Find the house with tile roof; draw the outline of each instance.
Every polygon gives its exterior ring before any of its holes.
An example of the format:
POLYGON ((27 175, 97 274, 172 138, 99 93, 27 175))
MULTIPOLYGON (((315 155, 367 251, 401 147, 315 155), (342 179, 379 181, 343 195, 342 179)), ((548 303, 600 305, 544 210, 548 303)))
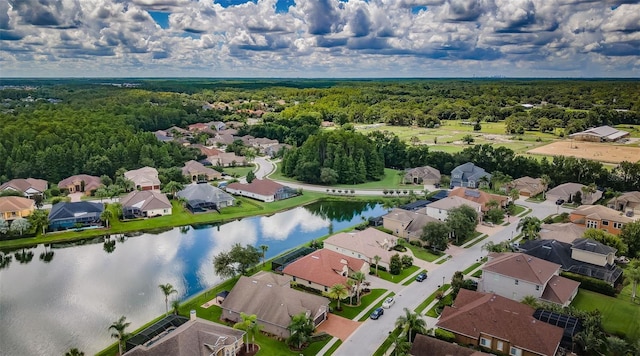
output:
POLYGON ((438 219, 431 217, 426 214, 426 208, 420 209, 416 211, 412 211, 396 208, 383 216, 383 227, 389 230, 391 230, 394 235, 407 239, 419 239, 422 229, 428 222, 440 222, 438 219))
POLYGON ((238 156, 233 152, 223 152, 216 155, 210 156, 207 157, 207 161, 211 162, 212 165, 217 166, 226 167, 241 166, 245 166, 248 162, 244 156, 238 156))
POLYGON ((190 319, 179 316, 170 315, 145 329, 127 340, 127 351, 122 355, 129 356, 163 356, 167 355, 178 356, 234 356, 243 352, 245 331, 196 317, 195 311, 193 311, 190 319), (165 323, 165 319, 172 320, 165 323), (143 341, 139 345, 136 341, 143 341))
POLYGON ((491 293, 481 293, 461 288, 452 306, 446 306, 435 326, 454 334, 456 343, 463 345, 472 345, 492 353, 522 356, 555 356, 559 348, 564 329, 538 320, 533 317, 534 309, 522 303, 491 293))
POLYGON ((627 216, 640 215, 640 191, 630 191, 632 192, 627 192, 616 198, 612 198, 607 204, 607 207, 611 208, 615 210, 621 211, 627 215, 627 216))
POLYGON ((221 319, 236 322, 241 322, 241 313, 257 316, 257 322, 262 326, 261 330, 270 334, 283 338, 289 337, 290 333, 288 329, 292 316, 304 313, 312 319, 316 327, 328 318, 330 300, 324 297, 296 290, 290 287, 290 277, 264 271, 250 277, 242 276, 225 298, 221 305, 222 311, 221 319))
POLYGON ((473 208, 477 212, 478 216, 482 216, 482 205, 469 199, 465 199, 456 195, 454 195, 439 200, 431 203, 426 206, 426 214, 431 217, 435 218, 441 221, 447 220, 449 211, 452 209, 457 208, 464 205, 473 208))
POLYGON ((222 178, 222 173, 219 172, 211 168, 205 166, 201 163, 194 160, 190 160, 185 163, 184 167, 182 167, 182 174, 187 177, 193 182, 208 181, 214 180, 222 178))
POLYGON ((403 178, 403 184, 417 184, 432 185, 439 184, 441 180, 441 175, 439 170, 435 168, 428 166, 424 166, 422 167, 418 167, 407 170, 403 178))
POLYGON ((484 214, 491 208, 487 205, 491 200, 498 202, 498 206, 503 208, 507 206, 509 199, 507 196, 498 195, 485 192, 477 189, 473 189, 461 187, 458 187, 449 192, 449 197, 456 196, 481 205, 481 210, 484 214))
POLYGON ((68 191, 68 193, 84 192, 88 197, 94 191, 103 186, 103 185, 99 177, 83 174, 75 175, 64 179, 58 183, 59 189, 68 191))
POLYGON ((168 215, 172 215, 172 206, 166 195, 154 190, 140 191, 135 190, 131 192, 124 197, 120 199, 120 204, 122 205, 123 215, 125 219, 139 218, 144 217, 152 217, 168 215))
MULTIPOLYGON (((572 244, 554 240, 529 240, 524 243, 519 245, 519 249, 528 255, 561 265, 561 270, 602 280, 613 286, 617 283, 622 274, 622 270, 614 264, 609 264, 601 266, 592 263, 579 260, 573 258, 572 244)), ((580 253, 575 256, 581 258, 580 253)))
POLYGON ((546 188, 542 183, 542 180, 539 178, 534 178, 527 176, 515 179, 505 185, 506 191, 508 193, 514 189, 518 190, 521 196, 532 197, 542 193, 546 188))
POLYGON ((187 200, 187 208, 193 212, 200 212, 212 209, 221 209, 229 206, 233 206, 235 199, 229 194, 222 190, 207 183, 193 183, 188 185, 181 191, 177 192, 177 196, 187 200))
POLYGON ((574 241, 574 240, 583 236, 586 229, 585 227, 570 222, 567 223, 542 224, 541 229, 539 233, 540 239, 547 240, 555 240, 560 241, 566 243, 570 243, 574 241))
POLYGON ((452 170, 451 175, 450 184, 451 188, 456 187, 462 187, 477 188, 481 186, 486 177, 487 182, 491 179, 491 174, 487 172, 482 168, 477 166, 470 162, 466 163, 456 167, 452 170))
POLYGON ((492 354, 489 354, 456 344, 420 334, 416 334, 410 349, 409 355, 414 356, 489 356, 492 354))
POLYGON ((26 197, 32 199, 36 196, 44 197, 45 192, 48 188, 48 183, 46 180, 31 178, 22 179, 21 177, 17 179, 13 179, 1 185, 0 186, 0 191, 7 191, 12 190, 21 192, 26 197))
POLYGON ((298 195, 298 191, 268 179, 255 179, 250 183, 241 183, 237 182, 226 185, 226 191, 231 194, 238 195, 266 202, 271 202, 286 199, 298 195))
POLYGON ((49 228, 54 231, 67 229, 76 227, 77 226, 101 225, 100 216, 104 209, 103 203, 98 203, 83 201, 79 202, 60 202, 53 205, 49 213, 49 228))
POLYGON ((488 261, 482 268, 482 277, 478 282, 478 291, 496 294, 520 302, 525 296, 533 296, 541 300, 558 304, 568 306, 576 295, 580 283, 563 277, 559 276, 561 265, 522 253, 491 253, 488 261))
POLYGON ((34 200, 28 198, 15 196, 5 196, 0 198, 0 218, 6 221, 11 221, 20 218, 25 218, 32 214, 35 209, 35 204, 34 200))
POLYGON ((327 292, 334 284, 341 284, 347 287, 347 281, 353 273, 359 271, 368 274, 370 264, 361 259, 346 256, 336 252, 326 249, 320 249, 293 262, 286 266, 283 270, 283 274, 290 277, 292 281, 300 285, 317 290, 321 292, 327 292))
POLYGON ((158 172, 155 168, 146 166, 139 169, 127 171, 124 173, 124 177, 134 183, 135 189, 142 190, 160 190, 160 181, 158 176, 158 172))
POLYGON ((339 233, 331 236, 324 240, 324 248, 351 257, 365 260, 371 265, 376 263, 373 256, 379 256, 381 258, 378 264, 388 269, 390 263, 391 257, 398 252, 391 249, 397 244, 397 237, 386 233, 374 228, 367 228, 366 230, 339 233))
POLYGON ((601 229, 615 235, 619 235, 624 225, 633 222, 634 220, 625 216, 620 212, 601 205, 582 205, 570 213, 570 221, 575 224, 589 228, 601 229))
POLYGON ((566 202, 572 202, 575 198, 576 193, 580 191, 581 197, 581 204, 593 204, 602 197, 602 191, 597 190, 593 193, 589 193, 585 194, 582 190, 588 186, 577 183, 565 183, 557 186, 549 190, 546 194, 546 200, 552 201, 554 202, 560 199, 564 200, 566 202))

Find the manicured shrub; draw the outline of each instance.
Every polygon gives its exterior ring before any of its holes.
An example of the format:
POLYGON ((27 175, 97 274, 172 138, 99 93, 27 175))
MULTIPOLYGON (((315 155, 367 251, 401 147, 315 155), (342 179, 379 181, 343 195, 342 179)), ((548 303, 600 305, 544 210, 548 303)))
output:
POLYGON ((580 288, 587 290, 610 296, 615 296, 616 292, 615 288, 607 283, 601 280, 581 275, 568 272, 562 272, 561 276, 580 282, 580 288))
POLYGON ((436 338, 446 341, 451 342, 455 341, 455 335, 452 333, 448 331, 438 328, 436 328, 434 333, 436 338))

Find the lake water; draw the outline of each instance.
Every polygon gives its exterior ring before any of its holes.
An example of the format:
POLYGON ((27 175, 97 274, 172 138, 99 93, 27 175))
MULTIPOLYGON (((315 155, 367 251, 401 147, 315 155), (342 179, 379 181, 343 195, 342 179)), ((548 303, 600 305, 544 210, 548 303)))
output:
POLYGON ((47 247, 40 245, 33 249, 9 253, 13 260, 0 271, 0 355, 61 355, 75 346, 89 355, 104 348, 116 340, 110 338, 109 325, 123 314, 131 324, 127 330, 131 331, 165 312, 164 296, 157 285, 170 283, 178 290, 180 299, 184 300, 220 282, 220 278, 213 271, 212 259, 214 255, 229 249, 233 244, 268 245, 267 259, 301 244, 359 223, 365 218, 385 214, 380 205, 356 202, 325 202, 297 208, 270 216, 248 218, 216 226, 177 228, 155 234, 146 233, 138 236, 112 236, 105 245, 104 237, 88 241, 83 244, 47 247))

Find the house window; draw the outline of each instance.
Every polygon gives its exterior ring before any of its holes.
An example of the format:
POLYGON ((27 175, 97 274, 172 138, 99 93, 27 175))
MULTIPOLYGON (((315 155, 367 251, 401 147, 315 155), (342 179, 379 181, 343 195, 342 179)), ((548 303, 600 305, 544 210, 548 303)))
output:
POLYGON ((326 285, 324 288, 325 293, 326 292, 328 292, 328 288, 326 285))
POLYGON ((536 291, 539 291, 540 290, 540 286, 538 285, 536 285, 536 291))
POLYGON ((483 337, 480 337, 480 345, 484 347, 491 348, 491 340, 483 337))
POLYGON ((586 227, 589 228, 598 228, 598 222, 596 221, 591 220, 587 220, 586 227))
POLYGON ((522 350, 512 346, 510 349, 509 355, 516 356, 521 356, 522 354, 522 350))
POLYGON ((295 282, 296 281, 296 277, 295 276, 291 279, 295 282))
POLYGON ((608 226, 609 224, 610 223, 606 220, 602 220, 601 224, 604 226, 608 226))
POLYGON ((614 228, 617 229, 622 229, 623 225, 623 224, 618 222, 614 222, 613 225, 614 228))
POLYGON ((312 282, 310 281, 308 281, 308 283, 310 286, 312 282))
POLYGON ((504 345, 502 341, 497 341, 496 346, 496 350, 501 351, 503 351, 504 345))
POLYGON ((519 285, 519 280, 516 279, 515 281, 515 285, 519 285))

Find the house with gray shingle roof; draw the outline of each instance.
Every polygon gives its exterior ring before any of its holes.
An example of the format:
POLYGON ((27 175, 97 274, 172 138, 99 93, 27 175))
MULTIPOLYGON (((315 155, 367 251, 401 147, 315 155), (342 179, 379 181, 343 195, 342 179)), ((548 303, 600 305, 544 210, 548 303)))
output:
POLYGON ((602 197, 602 191, 597 190, 593 193, 585 194, 582 189, 587 187, 583 184, 575 183, 565 183, 557 186, 549 190, 546 194, 546 200, 552 201, 554 202, 560 199, 564 200, 566 202, 570 202, 574 200, 577 192, 580 192, 582 201, 581 200, 581 204, 593 204, 602 197))
POLYGON ((20 179, 13 179, 1 185, 0 186, 0 191, 4 191, 11 190, 22 192, 26 198, 32 198, 38 195, 44 197, 44 193, 48 188, 48 183, 46 180, 31 178, 24 179, 18 178, 20 179))
POLYGON ((440 183, 441 177, 440 171, 438 169, 428 166, 424 166, 422 167, 418 167, 407 170, 403 178, 403 184, 415 184, 434 185, 440 183))
POLYGON ((200 212, 211 209, 221 209, 229 206, 233 206, 235 199, 229 194, 207 183, 194 183, 187 186, 182 190, 177 193, 178 197, 183 198, 187 200, 187 208, 193 212, 200 212))
POLYGON ((100 217, 104 209, 103 204, 84 201, 79 202, 60 202, 53 205, 48 217, 50 229, 54 231, 77 227, 75 225, 80 225, 84 226, 101 224, 100 217))
POLYGON ((448 217, 448 212, 452 209, 457 208, 464 205, 468 206, 472 208, 477 212, 478 216, 482 216, 482 204, 457 196, 450 196, 434 202, 426 206, 426 214, 431 217, 435 218, 441 221, 445 221, 448 217))
POLYGON ((132 191, 124 197, 120 199, 120 203, 122 206, 124 218, 154 217, 157 216, 172 215, 172 205, 165 195, 157 191, 132 191))
POLYGON ((483 177, 486 177, 487 181, 491 178, 491 174, 486 172, 483 168, 476 166, 472 162, 468 162, 453 169, 451 173, 451 177, 450 184, 451 188, 456 187, 462 187, 477 188, 481 186, 484 179, 483 177))

